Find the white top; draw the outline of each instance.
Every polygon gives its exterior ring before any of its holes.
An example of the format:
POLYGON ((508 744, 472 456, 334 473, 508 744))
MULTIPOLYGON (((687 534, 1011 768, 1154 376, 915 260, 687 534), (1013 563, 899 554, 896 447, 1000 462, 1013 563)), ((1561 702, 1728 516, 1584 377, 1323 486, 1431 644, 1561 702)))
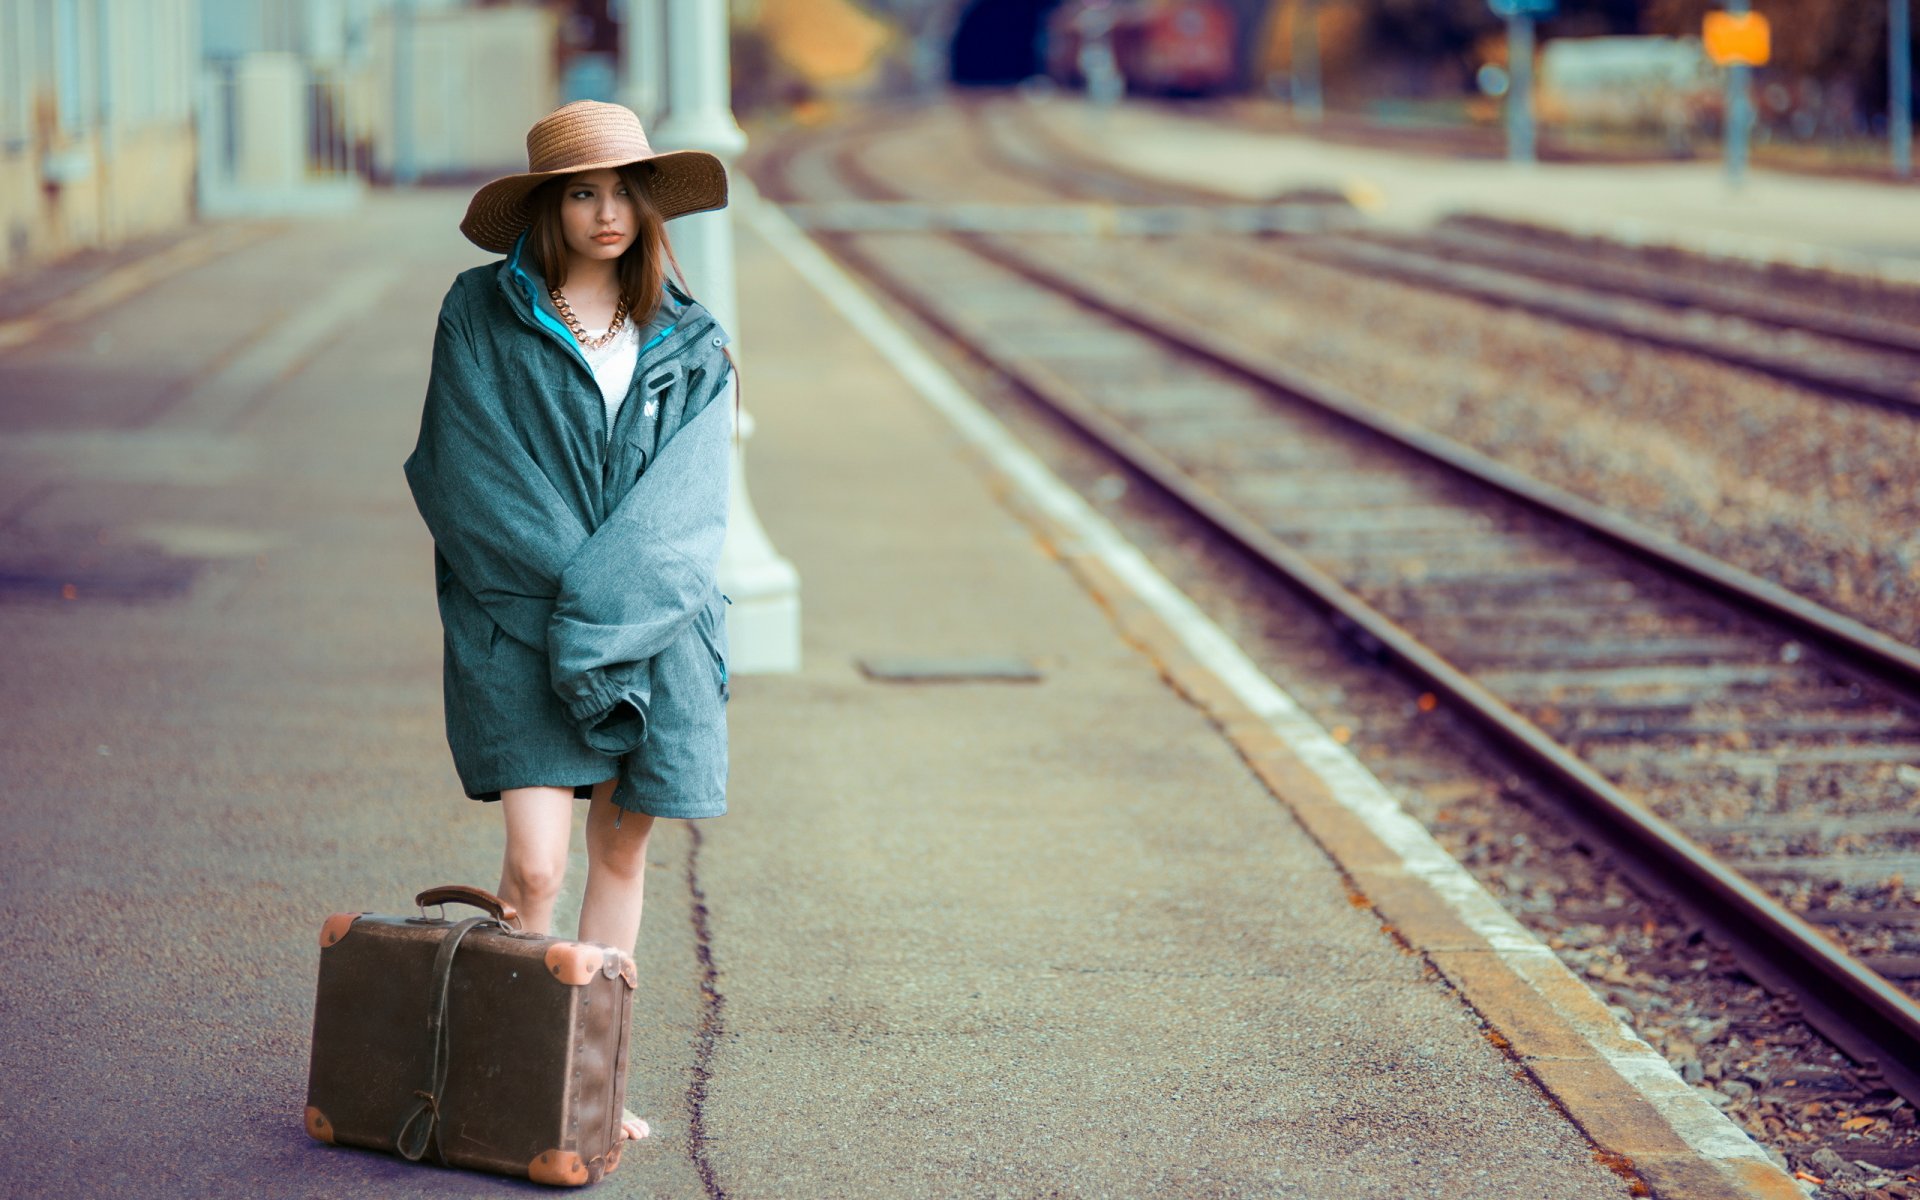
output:
MULTIPOLYGON (((602 395, 606 418, 606 428, 610 432, 632 382, 640 345, 640 324, 630 319, 610 342, 596 350, 583 344, 580 348, 591 369, 602 395)), ((587 331, 590 338, 605 334, 605 329, 587 331)))

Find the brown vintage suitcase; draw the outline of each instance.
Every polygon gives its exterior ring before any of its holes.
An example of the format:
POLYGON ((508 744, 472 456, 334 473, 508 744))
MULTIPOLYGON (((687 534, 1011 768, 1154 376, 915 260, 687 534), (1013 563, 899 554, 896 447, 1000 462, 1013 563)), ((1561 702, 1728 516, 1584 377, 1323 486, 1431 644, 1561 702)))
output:
POLYGON ((618 1165, 635 962, 611 947, 518 932, 513 908, 482 889, 450 886, 419 893, 419 917, 337 913, 324 923, 306 1114, 307 1132, 322 1142, 394 1152, 408 1158, 520 1176, 548 1185, 594 1184, 618 1165), (469 903, 490 914, 457 921, 425 916, 428 906, 469 903))

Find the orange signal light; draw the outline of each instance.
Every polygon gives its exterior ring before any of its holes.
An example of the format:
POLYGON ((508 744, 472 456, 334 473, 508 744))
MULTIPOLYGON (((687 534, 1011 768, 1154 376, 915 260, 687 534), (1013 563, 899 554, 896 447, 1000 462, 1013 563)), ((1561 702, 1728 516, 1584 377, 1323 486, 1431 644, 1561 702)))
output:
POLYGON ((1707 54, 1714 63, 1721 66, 1737 65, 1762 66, 1769 62, 1771 45, 1770 24, 1764 15, 1752 12, 1737 14, 1722 11, 1707 13, 1704 24, 1703 39, 1707 54))

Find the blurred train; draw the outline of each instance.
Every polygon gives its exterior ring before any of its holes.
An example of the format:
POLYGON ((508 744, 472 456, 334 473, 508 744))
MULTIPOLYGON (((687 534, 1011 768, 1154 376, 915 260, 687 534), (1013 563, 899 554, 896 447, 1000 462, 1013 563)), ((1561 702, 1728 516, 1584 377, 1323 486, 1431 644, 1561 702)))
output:
POLYGON ((1236 23, 1234 11, 1220 0, 1067 0, 1052 13, 1046 25, 1046 63, 1049 76, 1066 86, 1086 87, 1089 61, 1107 60, 1117 69, 1129 93, 1169 96, 1203 96, 1226 91, 1236 83, 1236 23))

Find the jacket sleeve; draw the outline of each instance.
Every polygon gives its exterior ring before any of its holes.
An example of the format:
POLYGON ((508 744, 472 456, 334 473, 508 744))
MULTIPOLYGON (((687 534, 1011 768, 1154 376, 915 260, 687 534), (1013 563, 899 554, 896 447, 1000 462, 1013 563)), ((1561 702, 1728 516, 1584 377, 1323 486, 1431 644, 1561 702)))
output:
POLYGON ((552 684, 588 744, 606 754, 626 754, 644 742, 651 679, 648 661, 679 638, 712 596, 728 511, 732 405, 719 400, 732 380, 724 369, 693 417, 670 438, 608 518, 565 566, 547 632, 552 684))
POLYGON ((537 650, 547 648, 547 620, 567 562, 586 541, 589 533, 558 495, 513 428, 497 389, 482 377, 457 297, 451 291, 440 312, 418 442, 404 468, 417 508, 455 576, 508 635, 537 650))

